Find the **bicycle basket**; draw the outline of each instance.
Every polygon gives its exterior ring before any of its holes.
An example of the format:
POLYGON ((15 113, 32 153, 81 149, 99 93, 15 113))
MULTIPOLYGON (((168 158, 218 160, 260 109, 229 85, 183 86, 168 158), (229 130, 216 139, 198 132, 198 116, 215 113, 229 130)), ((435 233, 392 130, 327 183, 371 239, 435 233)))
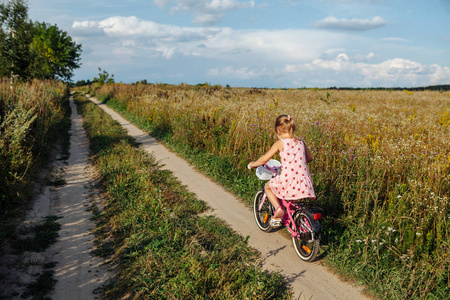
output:
POLYGON ((276 168, 276 173, 274 170, 270 170, 268 169, 264 166, 259 166, 256 170, 256 176, 261 180, 269 180, 274 176, 276 175, 280 167, 281 167, 281 163, 279 161, 272 159, 271 159, 265 164, 270 168, 276 168))

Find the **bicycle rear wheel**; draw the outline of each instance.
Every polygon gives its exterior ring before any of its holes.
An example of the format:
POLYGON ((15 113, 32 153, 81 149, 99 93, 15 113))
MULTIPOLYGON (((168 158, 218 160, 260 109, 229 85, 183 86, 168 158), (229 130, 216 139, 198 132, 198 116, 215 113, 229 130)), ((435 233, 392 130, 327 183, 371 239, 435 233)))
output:
POLYGON ((256 193, 254 200, 253 209, 255 220, 258 226, 262 231, 269 232, 272 230, 272 226, 270 224, 270 220, 273 214, 273 208, 269 200, 266 198, 264 203, 260 211, 259 208, 264 195, 264 192, 261 190, 256 193))
POLYGON ((312 226, 313 222, 319 222, 314 219, 310 213, 302 211, 298 211, 294 216, 294 221, 297 227, 300 236, 292 237, 294 248, 297 254, 303 261, 310 262, 314 261, 318 254, 319 250, 320 243, 320 239, 316 237, 315 233, 313 231, 312 226))

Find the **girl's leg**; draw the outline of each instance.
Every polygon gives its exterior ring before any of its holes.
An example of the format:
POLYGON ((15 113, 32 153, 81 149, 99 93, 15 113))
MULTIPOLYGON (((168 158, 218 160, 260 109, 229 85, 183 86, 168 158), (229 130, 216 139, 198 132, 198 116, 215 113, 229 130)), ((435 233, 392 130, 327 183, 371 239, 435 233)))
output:
POLYGON ((277 211, 280 206, 280 205, 276 196, 273 192, 270 186, 269 182, 268 181, 265 185, 265 192, 267 197, 275 209, 275 213, 274 217, 277 218, 282 217, 284 214, 284 212, 282 209, 283 214, 280 215, 281 212, 277 212, 277 211))

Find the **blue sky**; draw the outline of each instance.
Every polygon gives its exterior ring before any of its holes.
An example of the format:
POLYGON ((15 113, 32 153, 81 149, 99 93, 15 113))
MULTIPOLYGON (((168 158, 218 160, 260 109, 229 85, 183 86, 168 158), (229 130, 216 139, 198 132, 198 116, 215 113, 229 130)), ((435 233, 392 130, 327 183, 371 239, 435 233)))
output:
POLYGON ((28 0, 29 16, 32 20, 54 24, 68 32, 83 48, 81 68, 75 71, 74 80, 91 79, 98 74, 99 67, 114 75, 117 82, 131 83, 144 79, 152 83, 191 84, 204 83, 246 87, 278 88, 321 87, 412 87, 442 84, 450 84, 450 0, 274 0, 268 1, 226 0, 28 0))

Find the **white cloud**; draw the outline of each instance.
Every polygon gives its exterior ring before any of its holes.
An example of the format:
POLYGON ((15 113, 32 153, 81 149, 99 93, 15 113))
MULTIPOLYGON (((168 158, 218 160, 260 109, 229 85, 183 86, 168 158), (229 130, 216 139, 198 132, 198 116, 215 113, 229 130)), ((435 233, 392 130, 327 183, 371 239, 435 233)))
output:
POLYGON ((435 64, 430 66, 431 69, 432 67, 435 71, 430 75, 430 79, 429 84, 433 85, 444 84, 449 84, 450 72, 450 68, 448 67, 442 67, 438 65, 435 64))
MULTIPOLYGON (((386 47, 392 52, 392 45, 380 43, 373 47, 374 41, 366 38, 344 32, 293 29, 273 30, 235 30, 224 27, 213 27, 207 28, 166 25, 133 17, 123 17, 117 16, 98 21, 74 21, 73 27, 81 39, 97 33, 96 39, 83 44, 84 49, 83 56, 87 55, 93 60, 100 59, 125 72, 127 68, 152 68, 156 65, 170 65, 171 71, 164 75, 160 74, 164 78, 170 78, 174 74, 185 82, 195 74, 196 78, 204 78, 209 81, 235 81, 250 82, 254 86, 259 84, 263 86, 317 86, 321 87, 334 86, 410 86, 448 83, 450 76, 450 68, 436 65, 425 65, 415 61, 401 58, 396 54, 397 58, 384 58, 382 54, 386 47), (161 58, 165 58, 165 64, 161 63, 161 58), (195 63, 195 73, 191 70, 195 63)), ((403 46, 397 45, 396 53, 407 53, 403 46)))
POLYGON ((82 29, 88 28, 92 28, 97 27, 98 22, 96 21, 74 21, 73 26, 71 27, 76 28, 84 28, 82 29))
POLYGON ((368 62, 372 60, 376 57, 375 53, 371 52, 366 55, 361 55, 359 54, 355 55, 354 60, 357 61, 364 62, 368 62))
POLYGON ((228 11, 237 10, 256 7, 254 0, 241 2, 234 0, 179 0, 175 1, 165 0, 154 0, 154 4, 162 9, 174 2, 176 3, 170 7, 170 12, 175 13, 180 11, 184 11, 192 14, 193 18, 193 23, 201 25, 208 26, 215 24, 222 18, 224 13, 228 11))
POLYGON ((241 9, 250 7, 254 7, 255 5, 254 1, 242 2, 231 0, 177 0, 177 5, 170 8, 174 11, 190 11, 194 12, 198 10, 205 12, 213 13, 221 13, 227 11, 241 9))
POLYGON ((170 0, 153 0, 153 3, 158 7, 161 9, 162 9, 172 1, 170 0))
POLYGON ((219 21, 222 16, 222 14, 204 13, 198 13, 198 12, 194 14, 193 24, 208 25, 215 24, 219 21))
POLYGON ((211 58, 229 61, 241 60, 247 62, 261 63, 266 57, 270 57, 270 61, 299 61, 312 59, 316 56, 318 51, 324 51, 324 45, 331 42, 339 43, 343 36, 339 34, 330 35, 326 33, 307 30, 234 30, 230 28, 218 27, 203 28, 199 27, 183 27, 160 24, 150 21, 141 20, 135 17, 124 17, 117 16, 98 21, 74 21, 73 26, 77 33, 77 37, 90 36, 93 32, 97 34, 101 32, 116 42, 123 41, 133 46, 150 47, 157 51, 164 48, 164 57, 169 58, 177 54, 201 56, 205 58, 211 58))
POLYGON ((206 2, 205 4, 205 8, 210 11, 215 11, 219 12, 231 10, 240 9, 250 7, 254 7, 255 4, 254 1, 244 2, 244 3, 233 0, 213 0, 210 2, 206 2))
POLYGON ((211 68, 207 73, 208 78, 215 78, 223 80, 231 80, 238 79, 243 81, 248 80, 258 81, 260 79, 269 78, 272 86, 299 87, 329 87, 333 86, 348 87, 400 87, 423 86, 439 84, 448 84, 448 78, 450 78, 450 68, 436 65, 426 66, 414 61, 398 58, 372 64, 352 61, 350 57, 344 53, 341 53, 332 60, 315 59, 310 62, 296 65, 288 64, 283 68, 273 67, 247 67, 227 66, 220 68, 211 68))
MULTIPOLYGON (((385 2, 385 0, 319 0, 322 2, 329 2, 334 3, 334 2, 338 3, 342 3, 359 2, 365 2, 370 4, 374 4, 381 3, 385 2)), ((279 0, 282 2, 287 2, 292 4, 296 4, 298 2, 304 2, 304 0, 279 0)))
POLYGON ((163 54, 162 55, 162 56, 167 59, 171 59, 175 54, 177 50, 175 47, 170 47, 162 45, 160 46, 155 47, 155 50, 163 54))
POLYGON ((148 21, 142 20, 134 16, 128 17, 114 16, 101 21, 75 21, 71 27, 79 31, 76 32, 80 35, 88 35, 93 32, 103 31, 106 35, 119 38, 124 37, 147 38, 153 38, 159 40, 164 40, 168 42, 179 42, 205 40, 218 33, 223 29, 207 28, 182 27, 170 25, 159 24, 152 21, 148 21))
POLYGON ((381 16, 377 16, 371 19, 339 19, 335 17, 328 17, 313 24, 315 28, 334 29, 341 30, 358 31, 362 31, 374 29, 381 27, 387 24, 387 23, 381 16))
MULTIPOLYGON (((315 59, 310 63, 295 65, 286 65, 284 71, 294 77, 307 73, 312 78, 335 85, 341 85, 347 81, 349 86, 361 86, 363 83, 367 86, 381 86, 385 87, 404 86, 422 86, 448 83, 448 78, 450 78, 450 68, 436 65, 424 65, 418 62, 400 58, 390 59, 379 63, 369 64, 371 63, 352 61, 346 53, 341 53, 333 59, 327 60, 321 58, 315 59)), ((369 53, 368 57, 375 54, 369 53)))

